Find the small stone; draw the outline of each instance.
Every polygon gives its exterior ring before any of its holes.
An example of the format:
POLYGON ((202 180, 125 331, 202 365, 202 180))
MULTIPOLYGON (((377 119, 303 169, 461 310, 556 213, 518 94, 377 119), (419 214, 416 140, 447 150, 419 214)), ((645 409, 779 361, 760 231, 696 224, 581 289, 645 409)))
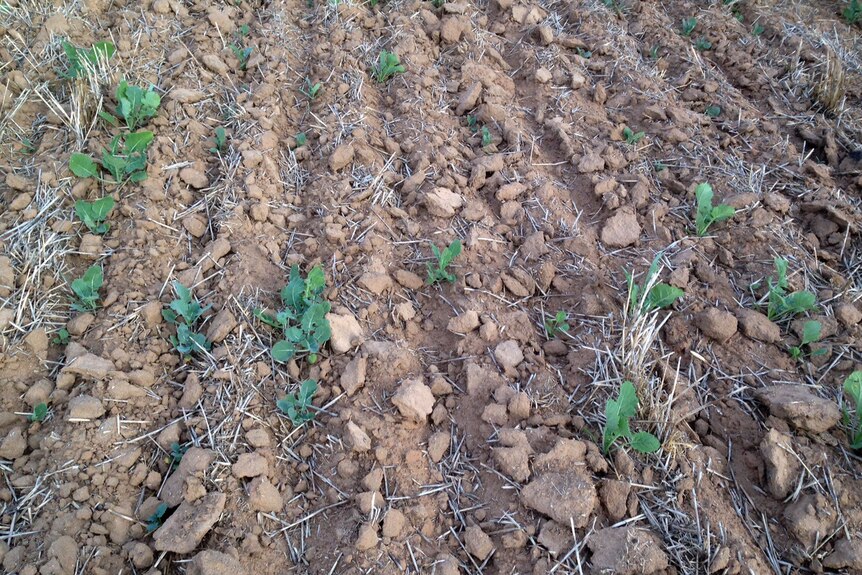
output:
POLYGON ((163 320, 162 311, 162 304, 158 301, 151 301, 140 308, 141 317, 147 327, 154 328, 161 324, 163 320))
POLYGON ((207 53, 201 58, 201 62, 206 68, 215 73, 221 75, 227 74, 228 70, 228 66, 217 54, 207 53))
POLYGON ((502 186, 498 189, 495 195, 498 200, 502 202, 515 200, 526 191, 526 187, 524 184, 517 182, 513 182, 502 186))
POLYGON ((176 88, 171 90, 169 96, 174 100, 184 104, 196 103, 204 98, 205 94, 203 91, 183 88, 176 88))
POLYGON ((351 360, 345 367, 340 379, 340 387, 347 393, 348 397, 353 396, 365 384, 366 376, 367 359, 363 356, 358 356, 351 360))
POLYGON ((250 482, 248 489, 249 503, 252 509, 257 511, 274 513, 282 510, 284 504, 281 496, 277 488, 270 483, 269 480, 263 477, 258 477, 250 482))
POLYGON ((516 340, 508 340, 498 344, 494 351, 494 355, 497 361, 504 370, 508 373, 514 371, 517 366, 524 360, 524 356, 516 340))
POLYGON ((246 575, 246 571, 242 564, 235 558, 227 554, 211 550, 204 550, 195 555, 189 563, 186 571, 187 575, 246 575))
POLYGON ((434 397, 429 387, 423 383, 422 379, 406 379, 401 385, 391 401, 398 408, 401 415, 407 419, 419 422, 426 422, 427 416, 432 413, 435 401, 434 397))
POLYGON ((590 173, 604 170, 605 166, 605 161, 599 154, 586 154, 579 162, 577 167, 580 173, 590 173))
POLYGON ((439 463, 450 449, 451 434, 446 431, 439 431, 431 435, 428 440, 428 455, 432 462, 439 463))
POLYGON ((357 494, 355 498, 358 508, 363 515, 368 515, 371 513, 381 509, 385 506, 385 497, 378 491, 370 491, 357 494))
POLYGON ((330 344, 333 351, 337 353, 345 353, 355 346, 360 345, 364 340, 364 331, 354 316, 349 314, 341 315, 331 313, 326 315, 326 319, 330 324, 332 334, 330 344))
POLYGON ((636 214, 623 208, 618 211, 606 221, 601 231, 601 241, 609 247, 614 248, 622 248, 635 244, 639 239, 641 232, 641 227, 638 221, 636 214))
POLYGON ((424 285, 424 280, 416 274, 407 270, 399 269, 394 274, 396 281, 404 287, 408 289, 416 290, 421 289, 424 285))
POLYGON ((129 558, 136 569, 144 570, 154 564, 154 555, 152 549, 146 544, 138 542, 132 545, 129 551, 129 558))
POLYGON ((62 535, 53 542, 48 549, 48 556, 57 560, 62 571, 67 574, 77 573, 78 546, 73 537, 66 535, 62 535))
POLYGON ((447 325, 447 329, 451 332, 458 334, 465 334, 477 329, 480 325, 480 319, 478 313, 473 310, 469 310, 458 316, 454 317, 450 319, 447 325))
POLYGON ((23 399, 27 405, 34 407, 41 403, 47 403, 50 395, 54 389, 54 382, 48 379, 40 379, 32 384, 24 395, 23 399))
POLYGON ((597 503, 597 496, 593 482, 578 471, 573 470, 565 473, 552 472, 545 473, 525 486, 520 495, 522 503, 527 507, 550 517, 561 524, 568 525, 572 520, 575 528, 581 528, 586 526, 597 503))
POLYGON ((129 381, 134 384, 142 387, 149 388, 153 386, 155 382, 155 374, 151 371, 147 369, 142 369, 138 370, 134 370, 128 373, 129 381))
POLYGON ((353 422, 350 421, 346 424, 345 429, 348 441, 354 451, 359 452, 364 452, 369 451, 372 445, 371 439, 363 429, 353 422))
POLYGON ((207 223, 204 218, 197 214, 192 214, 183 218, 182 223, 183 226, 193 237, 198 238, 202 237, 207 231, 207 223))
POLYGON ((482 83, 477 81, 473 83, 466 89, 461 92, 456 110, 456 116, 462 116, 467 111, 473 109, 476 105, 482 92, 482 83))
POLYGON ((193 503, 183 502, 171 516, 152 534, 156 550, 185 554, 192 552, 198 545, 218 520, 225 506, 226 496, 222 493, 210 493, 197 500, 193 503))
POLYGON ((344 168, 353 161, 355 153, 353 145, 348 143, 340 145, 334 150, 329 159, 329 167, 331 171, 336 172, 344 168))
POLYGON ((251 478, 261 476, 267 476, 269 473, 269 464, 265 457, 257 453, 244 453, 239 455, 236 462, 232 466, 231 471, 235 478, 251 478))
POLYGON ((106 411, 101 401, 94 397, 87 395, 81 395, 69 400, 68 407, 67 420, 72 421, 88 421, 97 419, 104 415, 106 411))
POLYGON ((194 408, 202 396, 204 391, 203 386, 201 385, 197 376, 192 374, 187 377, 183 387, 183 393, 178 404, 179 408, 188 410, 194 408))
POLYGON ((508 421, 506 406, 495 403, 486 405, 481 416, 482 421, 498 427, 502 427, 506 425, 508 421))
POLYGON ((26 438, 23 431, 19 427, 15 427, 8 431, 0 444, 0 459, 4 459, 10 461, 14 460, 22 456, 26 450, 27 444, 26 438))
POLYGON ((111 361, 89 353, 86 353, 75 358, 64 367, 63 371, 76 375, 88 380, 99 381, 105 378, 109 372, 117 370, 111 361))
POLYGON ((467 528, 464 534, 465 546, 468 552, 483 562, 495 549, 493 542, 489 536, 476 524, 467 528))
POLYGON ((266 430, 261 428, 254 428, 245 433, 246 439, 253 448, 265 448, 271 445, 270 437, 266 430))
POLYGON ((185 167, 180 170, 179 175, 180 179, 191 187, 198 189, 206 188, 209 184, 209 181, 205 173, 192 167, 185 167))
POLYGON ((698 327, 706 336, 719 342, 724 343, 736 334, 738 322, 736 317, 729 312, 715 308, 710 308, 698 314, 696 321, 698 327))
POLYGON ((213 318, 207 331, 206 338, 213 343, 220 343, 237 327, 238 323, 236 318, 230 310, 225 309, 216 314, 213 318))
POLYGON ((835 310, 835 316, 837 320, 847 327, 851 327, 861 322, 862 320, 862 312, 852 304, 840 304, 835 310))
POLYGON ((393 286, 393 282, 390 276, 386 273, 366 272, 358 280, 359 284, 366 289, 376 295, 380 295, 391 290, 393 286))
POLYGON ((549 83, 553 76, 550 71, 545 68, 538 68, 535 73, 535 77, 536 81, 540 84, 544 84, 549 83))
POLYGON ((744 335, 752 339, 768 343, 773 343, 781 340, 781 331, 779 326, 768 319, 766 315, 753 310, 741 309, 737 314, 739 325, 744 335))
POLYGON ((794 455, 791 437, 772 428, 766 435, 760 444, 760 451, 766 466, 766 475, 768 491, 777 499, 785 499, 795 487, 801 467, 801 461, 794 455))
POLYGON ((179 505, 183 502, 183 492, 187 477, 203 474, 215 457, 214 451, 194 447, 190 447, 185 453, 176 469, 165 481, 160 495, 160 499, 172 507, 179 505))
POLYGON ((614 523, 621 520, 627 515, 627 502, 631 487, 630 483, 626 481, 608 479, 603 482, 599 491, 600 497, 605 508, 608 512, 608 516, 614 523))
POLYGON ((19 193, 8 205, 8 210, 15 212, 23 210, 31 204, 32 200, 32 194, 28 193, 19 193))
POLYGON ((81 239, 79 250, 82 255, 90 259, 97 259, 102 255, 103 247, 103 238, 100 236, 92 234, 84 234, 81 239))
POLYGON ((454 16, 443 18, 443 20, 440 28, 440 37, 441 41, 449 44, 453 44, 460 41, 464 26, 462 20, 454 16))
POLYGON ((14 190, 22 192, 32 191, 35 187, 31 180, 23 176, 21 176, 12 172, 8 172, 6 175, 5 182, 8 187, 14 190))
POLYGON ((462 207, 463 203, 462 196, 446 188, 438 187, 435 188, 425 196, 425 205, 431 215, 446 218, 453 217, 458 209, 462 207))
POLYGON ((366 523, 360 527, 358 536, 355 545, 356 549, 360 551, 366 551, 372 549, 378 545, 379 541, 376 524, 372 523, 366 523))
POLYGON ((382 532, 384 538, 397 539, 402 533, 407 522, 405 515, 399 509, 390 508, 384 516, 382 532))
POLYGON ((815 395, 805 385, 783 384, 760 389, 755 392, 755 397, 767 406, 771 415, 786 420, 792 427, 815 433, 824 433, 836 425, 840 418, 840 411, 837 405, 832 401, 821 398, 815 395))
POLYGON ((827 568, 836 570, 847 569, 847 572, 862 572, 862 545, 860 545, 858 539, 852 540, 845 537, 836 542, 831 553, 823 559, 823 566, 827 568))
POLYGON ((67 322, 66 328, 70 335, 75 336, 80 336, 84 334, 95 319, 94 315, 90 313, 81 313, 67 322))
POLYGON ((509 417, 513 420, 524 420, 530 417, 531 405, 530 397, 524 392, 522 391, 511 397, 508 404, 509 417))

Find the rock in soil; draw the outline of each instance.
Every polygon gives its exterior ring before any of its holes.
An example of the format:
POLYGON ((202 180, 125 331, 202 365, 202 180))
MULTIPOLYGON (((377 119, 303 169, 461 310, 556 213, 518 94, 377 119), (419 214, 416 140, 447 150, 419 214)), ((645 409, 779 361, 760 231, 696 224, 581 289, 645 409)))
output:
POLYGON ((622 575, 649 575, 664 571, 669 565, 667 556, 662 549, 659 539, 651 531, 631 525, 623 527, 601 529, 592 536, 587 543, 592 553, 591 561, 592 573, 622 575))
POLYGON ((187 575, 245 575, 246 571, 243 567, 241 563, 231 556, 220 552, 209 550, 204 550, 195 555, 189 564, 187 571, 187 575))
POLYGON ((214 451, 193 447, 186 451, 177 467, 165 482, 160 495, 162 500, 172 507, 179 505, 183 500, 183 489, 187 477, 203 473, 215 458, 214 451))
POLYGON ((629 211, 622 209, 607 220, 601 231, 601 241, 609 247, 614 248, 623 248, 634 244, 638 241, 641 231, 641 227, 635 214, 629 211))
POLYGON ((717 341, 723 343, 730 339, 737 331, 737 318, 729 312, 715 308, 710 308, 698 314, 696 319, 698 328, 708 337, 717 341))
POLYGON ((382 532, 383 536, 392 539, 398 538, 402 533, 407 523, 407 520, 404 514, 398 509, 390 508, 384 516, 382 532))
POLYGON ((427 416, 432 413, 435 400, 430 388, 419 379, 408 379, 403 382, 396 393, 392 398, 392 402, 398 409, 402 416, 409 420, 420 422, 426 422, 427 416))
POLYGON ((848 569, 852 572, 862 572, 862 545, 860 545, 860 539, 851 540, 845 537, 837 541, 834 546, 833 551, 823 559, 823 566, 829 569, 848 569))
POLYGON ((545 473, 525 486, 521 493, 521 502, 527 507, 550 517, 559 523, 566 525, 573 521, 575 527, 580 528, 586 526, 590 516, 597 504, 597 497, 594 483, 579 471, 573 470, 565 473, 545 473))
POLYGON ((366 523, 361 526, 355 544, 356 549, 360 551, 366 551, 372 549, 378 545, 379 541, 379 537, 377 533, 377 525, 374 523, 366 523))
POLYGON ((748 337, 755 340, 767 343, 773 343, 781 340, 781 331, 779 326, 768 319, 766 315, 753 310, 742 309, 738 311, 738 320, 743 333, 748 337))
POLYGON ((784 499, 795 488, 801 468, 801 461, 793 454, 792 439, 789 435, 781 433, 772 428, 764 437, 760 445, 760 451, 765 463, 767 484, 769 492, 777 499, 784 499))
POLYGON ((80 395, 70 400, 68 405, 67 420, 74 420, 87 421, 97 419, 104 415, 106 411, 102 401, 94 397, 87 395, 80 395))
POLYGON ((222 493, 211 493, 204 496, 193 503, 184 502, 177 509, 153 534, 153 538, 156 550, 185 554, 193 551, 218 520, 225 506, 226 496, 222 493))
POLYGON ((467 528, 464 535, 465 545, 468 552, 479 560, 484 561, 495 549, 493 542, 489 536, 478 526, 474 525, 467 528))
POLYGON ((277 488, 270 483, 265 477, 256 477, 249 485, 248 489, 249 497, 249 504, 252 509, 263 512, 277 513, 281 511, 284 505, 283 500, 277 488))
POLYGON ((250 478, 260 476, 267 476, 269 473, 269 464, 265 457, 257 453, 244 453, 239 455, 236 462, 232 466, 231 470, 234 477, 241 478, 250 478))
POLYGON ((73 359, 63 369, 64 372, 73 374, 85 379, 97 381, 104 379, 110 371, 114 371, 116 369, 113 362, 90 353, 86 353, 73 359))
POLYGON ((830 499, 821 494, 813 495, 804 495, 797 501, 788 505, 783 514, 788 531, 804 546, 809 550, 826 535, 832 533, 838 520, 837 514, 830 499))
POLYGON ((365 452, 370 450, 372 444, 371 439, 363 429, 350 420, 345 426, 345 430, 348 443, 355 452, 365 452))
POLYGON ((340 387, 347 393, 348 397, 353 396, 365 384, 367 360, 364 356, 358 356, 349 362, 345 367, 340 380, 340 387))
POLYGON ((333 351, 337 353, 345 353, 355 346, 361 345, 364 340, 364 331, 354 316, 348 314, 342 315, 331 313, 326 315, 326 319, 330 324, 332 334, 330 344, 333 351))
POLYGON ((771 415, 785 420, 793 427, 813 433, 824 433, 836 425, 840 418, 840 410, 834 402, 818 397, 804 385, 783 384, 769 387, 755 391, 755 397, 767 407, 771 415))

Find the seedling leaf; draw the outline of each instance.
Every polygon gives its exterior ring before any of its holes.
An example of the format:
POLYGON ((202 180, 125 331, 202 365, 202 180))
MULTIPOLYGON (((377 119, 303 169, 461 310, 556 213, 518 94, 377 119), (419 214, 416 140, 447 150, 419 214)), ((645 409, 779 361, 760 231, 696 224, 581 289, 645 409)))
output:
POLYGON ((73 153, 70 158, 69 166, 71 171, 77 176, 83 178, 94 177, 98 177, 98 167, 91 157, 85 154, 79 153, 73 153))

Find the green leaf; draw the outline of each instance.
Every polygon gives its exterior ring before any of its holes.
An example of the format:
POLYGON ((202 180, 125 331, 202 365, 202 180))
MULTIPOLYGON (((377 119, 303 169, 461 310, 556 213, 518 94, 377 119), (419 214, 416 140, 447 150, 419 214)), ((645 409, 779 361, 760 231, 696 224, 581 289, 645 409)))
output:
POLYGON ((819 341, 821 337, 822 326, 820 322, 815 320, 809 320, 804 323, 801 341, 802 346, 819 341))
POLYGON ((852 398, 857 409, 862 408, 862 371, 855 371, 849 375, 845 381, 843 387, 845 392, 852 398))
POLYGON ((809 291, 800 291, 788 295, 784 300, 785 313, 789 313, 793 315, 812 309, 815 305, 816 301, 816 295, 809 291))
POLYGON ((85 154, 79 153, 73 153, 70 158, 69 166, 71 171, 77 176, 82 178, 95 177, 98 175, 98 167, 91 157, 85 154))
POLYGON ((652 453, 657 451, 660 447, 660 442, 653 434, 646 432, 637 432, 630 438, 630 446, 636 451, 642 453, 652 453))
POLYGON ((33 413, 29 416, 29 420, 33 422, 41 422, 47 417, 48 413, 48 407, 46 403, 40 403, 34 406, 33 413))
POLYGON ((282 340, 277 342, 273 345, 271 353, 273 360, 282 363, 287 363, 294 357, 296 350, 293 344, 287 341, 282 340))
POLYGON ((684 296, 684 292, 682 289, 663 283, 656 283, 650 291, 644 303, 644 311, 650 311, 654 309, 662 309, 670 306, 678 299, 684 296))
POLYGON ((103 120, 109 124, 114 127, 119 127, 119 121, 117 117, 110 113, 103 110, 100 110, 98 114, 103 120))
POLYGON ((713 223, 723 221, 728 219, 732 217, 735 213, 735 209, 730 206, 725 204, 721 204, 721 205, 714 207, 711 212, 711 219, 713 223))
POLYGON ((133 133, 125 135, 125 153, 128 154, 145 151, 154 138, 153 132, 149 131, 142 131, 140 132, 133 133))
POLYGON ((712 211, 713 190, 710 184, 706 183, 701 183, 696 187, 695 192, 697 205, 696 218, 697 236, 703 236, 711 222, 710 218, 712 211))

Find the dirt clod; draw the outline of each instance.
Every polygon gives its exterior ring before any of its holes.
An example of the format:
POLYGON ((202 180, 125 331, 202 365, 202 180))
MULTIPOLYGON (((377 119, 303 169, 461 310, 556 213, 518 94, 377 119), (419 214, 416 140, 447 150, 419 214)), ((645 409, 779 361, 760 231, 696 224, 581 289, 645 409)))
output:
POLYGON ((152 534, 156 550, 180 553, 189 553, 193 551, 218 520, 225 506, 226 496, 222 493, 210 493, 193 503, 183 502, 169 518, 152 534))
POLYGON ((697 324, 700 330, 710 338, 723 343, 730 339, 737 331, 737 318, 729 312, 715 308, 710 308, 697 315, 697 324))
POLYGON ((576 528, 585 527, 598 501, 594 484, 580 472, 575 470, 563 473, 555 472, 543 474, 526 485, 521 493, 521 501, 527 507, 550 517, 559 523, 568 525, 572 520, 576 528))
POLYGON ((209 550, 205 550, 198 553, 194 556, 189 564, 188 575, 245 575, 246 571, 241 563, 231 556, 220 552, 209 550))
POLYGON ((252 509, 263 512, 279 512, 283 506, 283 500, 277 488, 271 484, 267 478, 263 477, 257 477, 251 481, 248 487, 249 503, 252 509))
POLYGON ((346 424, 345 428, 347 439, 353 450, 357 452, 365 452, 371 449, 372 444, 371 439, 365 431, 352 421, 351 421, 346 424))
POLYGON ((612 573, 622 575, 648 575, 660 572, 667 568, 669 564, 667 556, 662 549, 659 539, 651 532, 632 525, 622 527, 601 529, 591 537, 587 544, 592 552, 592 568, 594 573, 612 573))
POLYGON ((756 311, 747 309, 742 309, 738 311, 738 320, 743 333, 748 337, 755 340, 770 343, 778 342, 781 338, 781 332, 780 327, 768 319, 766 315, 756 311))
POLYGON ((641 230, 636 214, 626 210, 620 210, 606 221, 601 232, 601 241, 609 247, 614 248, 620 248, 629 246, 635 244, 638 240, 640 236, 641 230))
POLYGON ((424 422, 433 410, 435 400, 430 388, 420 379, 408 379, 403 382, 392 399, 392 403, 397 407, 402 416, 410 420, 418 422, 424 422))
POLYGON ((464 534, 465 546, 470 554, 474 556, 482 562, 495 550, 495 545, 489 536, 476 524, 467 528, 464 534))
POLYGON ((67 419, 72 420, 92 420, 100 418, 106 411, 102 401, 97 398, 87 395, 80 395, 70 400, 68 406, 67 419))
POLYGON ((793 427, 814 433, 822 433, 829 430, 837 424, 840 418, 840 410, 834 402, 818 397, 804 385, 776 385, 755 391, 756 398, 766 405, 772 415, 784 419, 793 427))
POLYGON ((784 499, 795 488, 801 467, 800 461, 793 453, 791 437, 772 428, 765 436, 760 445, 760 449, 766 466, 766 475, 768 491, 777 499, 784 499))

